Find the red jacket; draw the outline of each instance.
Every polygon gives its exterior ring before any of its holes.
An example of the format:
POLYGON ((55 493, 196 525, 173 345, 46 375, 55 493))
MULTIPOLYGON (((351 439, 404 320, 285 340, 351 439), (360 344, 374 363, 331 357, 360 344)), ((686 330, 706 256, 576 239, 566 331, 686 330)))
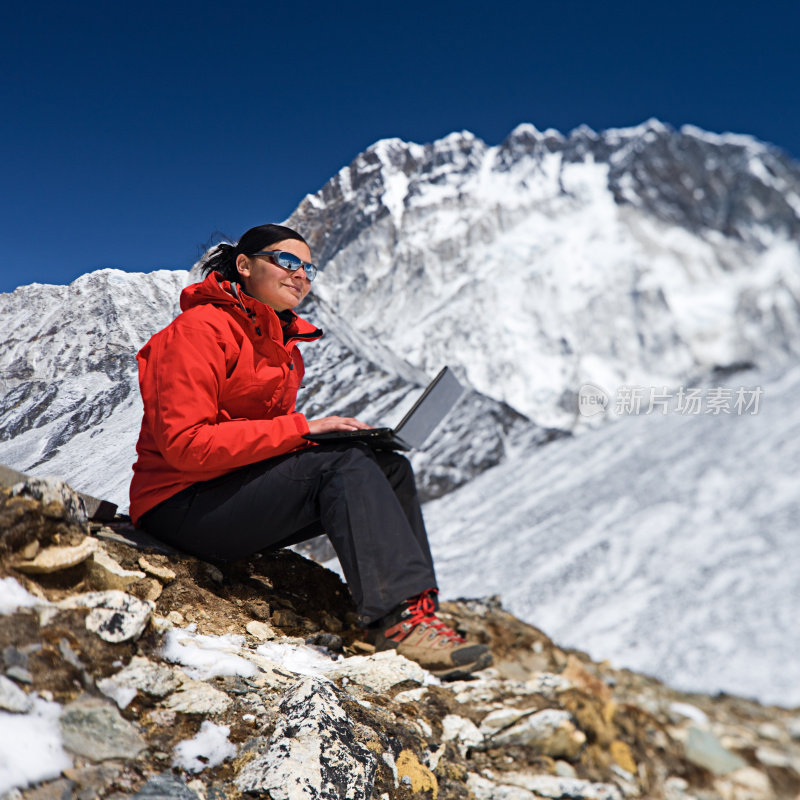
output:
POLYGON ((135 524, 147 510, 194 483, 213 479, 237 468, 310 445, 302 436, 310 430, 305 416, 294 411, 298 388, 304 375, 304 364, 296 342, 318 339, 323 332, 291 312, 281 314, 291 320, 284 327, 275 310, 242 292, 237 284, 232 285, 213 272, 206 279, 183 290, 180 301, 182 312, 169 326, 154 335, 138 354, 139 380, 144 412, 130 492, 130 514, 135 524))

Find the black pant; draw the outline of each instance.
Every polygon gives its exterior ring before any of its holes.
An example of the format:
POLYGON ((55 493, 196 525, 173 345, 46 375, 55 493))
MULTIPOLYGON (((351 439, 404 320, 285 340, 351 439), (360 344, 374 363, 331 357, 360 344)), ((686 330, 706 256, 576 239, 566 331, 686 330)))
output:
POLYGON ((225 561, 238 559, 265 549, 277 549, 326 533, 335 549, 359 614, 364 622, 375 621, 409 597, 436 586, 434 568, 410 462, 393 451, 375 451, 357 444, 321 445, 257 463, 209 481, 197 483, 159 504, 142 518, 141 525, 155 537, 200 558, 225 561))

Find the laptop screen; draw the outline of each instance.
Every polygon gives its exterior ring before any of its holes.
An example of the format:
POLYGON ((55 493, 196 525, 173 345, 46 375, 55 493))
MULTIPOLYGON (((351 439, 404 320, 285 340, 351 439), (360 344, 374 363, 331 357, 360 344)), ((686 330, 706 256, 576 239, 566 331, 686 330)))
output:
POLYGON ((419 448, 459 399, 464 390, 449 367, 444 367, 403 419, 394 429, 395 433, 413 448, 419 448))

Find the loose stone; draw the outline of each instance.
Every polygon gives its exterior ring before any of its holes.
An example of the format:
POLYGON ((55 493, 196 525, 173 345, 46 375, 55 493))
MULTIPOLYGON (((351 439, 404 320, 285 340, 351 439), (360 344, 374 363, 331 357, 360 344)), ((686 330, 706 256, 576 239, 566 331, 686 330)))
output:
POLYGON ((153 611, 153 604, 117 590, 110 590, 102 592, 92 592, 68 598, 57 605, 61 608, 76 608, 85 607, 91 609, 85 620, 86 628, 100 636, 103 640, 113 643, 117 643, 139 638, 145 628, 153 611))
POLYGON ((94 761, 101 761, 114 758, 129 758, 134 757, 146 749, 147 745, 134 726, 122 717, 115 707, 98 698, 88 697, 81 697, 64 707, 59 721, 64 745, 69 751, 94 761))

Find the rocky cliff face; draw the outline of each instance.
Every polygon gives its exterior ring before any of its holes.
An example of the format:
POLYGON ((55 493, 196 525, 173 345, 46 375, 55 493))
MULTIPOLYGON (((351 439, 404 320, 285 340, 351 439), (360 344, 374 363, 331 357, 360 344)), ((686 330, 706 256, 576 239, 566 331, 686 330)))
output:
POLYGON ((495 598, 447 603, 445 614, 466 634, 491 645, 496 664, 468 681, 442 683, 410 661, 391 653, 374 654, 361 640, 347 592, 334 575, 290 552, 267 553, 220 568, 179 554, 130 544, 126 527, 88 529, 75 498, 64 484, 33 481, 0 495, 0 792, 3 798, 179 798, 270 797, 276 800, 323 798, 517 798, 728 800, 794 798, 800 790, 800 714, 732 697, 681 694, 647 677, 591 661, 584 653, 562 649, 541 632, 506 613, 495 598))
POLYGON ((596 132, 582 126, 567 137, 522 124, 499 146, 489 147, 466 131, 423 146, 394 139, 377 142, 299 207, 289 222, 312 233, 312 248, 326 267, 317 292, 362 333, 380 338, 411 361, 429 370, 444 360, 461 368, 474 387, 544 424, 570 427, 587 422, 577 417, 575 397, 581 384, 591 382, 612 390, 623 384, 673 386, 743 362, 765 364, 797 355, 800 254, 795 240, 800 223, 800 168, 786 156, 747 136, 715 135, 688 126, 677 132, 653 119, 640 127, 596 132))

